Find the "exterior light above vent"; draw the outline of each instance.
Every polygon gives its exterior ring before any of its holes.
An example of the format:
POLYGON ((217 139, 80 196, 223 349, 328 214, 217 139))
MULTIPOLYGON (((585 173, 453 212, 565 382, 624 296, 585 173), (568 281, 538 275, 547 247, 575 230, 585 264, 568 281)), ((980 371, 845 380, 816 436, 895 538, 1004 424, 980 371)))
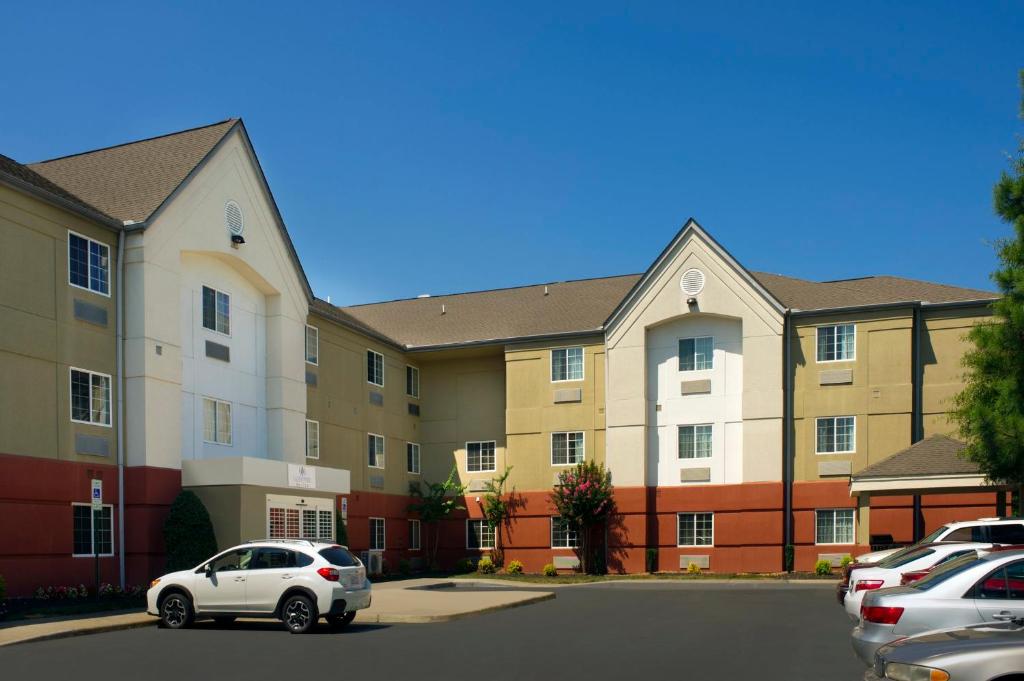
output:
POLYGON ((680 286, 683 293, 689 296, 694 296, 700 293, 703 289, 705 282, 705 276, 703 272, 697 269, 690 268, 682 276, 680 282, 680 286))
POLYGON ((244 229, 244 218, 240 207, 235 201, 231 200, 225 204, 225 224, 229 232, 233 236, 240 236, 244 229))

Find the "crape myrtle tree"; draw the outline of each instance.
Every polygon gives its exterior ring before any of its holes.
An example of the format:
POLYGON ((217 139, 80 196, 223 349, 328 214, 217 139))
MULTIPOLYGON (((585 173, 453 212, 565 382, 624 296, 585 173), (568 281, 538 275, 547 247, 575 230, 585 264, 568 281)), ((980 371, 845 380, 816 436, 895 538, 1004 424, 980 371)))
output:
POLYGON ((595 549, 599 549, 594 540, 595 530, 603 526, 615 509, 610 473, 604 467, 593 462, 583 462, 558 474, 558 482, 549 496, 562 520, 577 534, 578 540, 576 551, 583 572, 591 574, 602 561, 596 560, 595 549))
POLYGON ((407 507, 409 511, 418 515, 420 522, 432 530, 433 542, 428 532, 426 545, 428 568, 436 569, 442 520, 448 518, 454 511, 466 509, 460 502, 465 495, 466 487, 458 482, 458 470, 454 466, 445 482, 422 484, 418 481, 410 482, 409 492, 414 501, 407 507))
MULTIPOLYGON (((992 482, 1015 486, 1017 493, 1017 515, 1024 515, 1024 436, 1024 141, 1020 141, 1009 170, 1003 172, 994 189, 994 207, 996 214, 1013 227, 1013 235, 996 243, 1000 266, 991 276, 1002 296, 992 304, 993 320, 973 327, 967 336, 974 346, 965 354, 963 362, 966 369, 965 386, 955 399, 951 416, 958 425, 961 438, 967 445, 962 455, 978 464, 980 469, 992 482)), ((1024 69, 1020 74, 1020 86, 1024 92, 1024 69)), ((1020 113, 1024 116, 1024 98, 1020 113)))
POLYGON ((495 478, 485 483, 485 491, 481 505, 484 518, 495 534, 495 547, 490 554, 495 565, 501 567, 504 563, 504 536, 510 529, 512 515, 515 504, 515 491, 514 486, 510 493, 506 494, 505 488, 512 468, 507 466, 503 473, 495 478))

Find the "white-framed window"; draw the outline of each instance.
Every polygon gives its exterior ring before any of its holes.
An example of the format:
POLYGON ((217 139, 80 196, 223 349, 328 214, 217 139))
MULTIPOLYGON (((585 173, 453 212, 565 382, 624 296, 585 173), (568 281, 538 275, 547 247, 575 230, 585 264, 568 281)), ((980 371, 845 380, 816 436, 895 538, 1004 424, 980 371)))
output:
POLYGON ((73 557, 113 556, 113 522, 112 505, 104 504, 101 509, 93 511, 91 504, 72 503, 73 523, 73 557))
POLYGON ((843 453, 850 453, 855 451, 855 434, 856 420, 854 416, 842 416, 840 417, 825 417, 816 419, 816 453, 820 454, 843 453))
POLYGON ((567 522, 560 517, 551 517, 550 522, 551 548, 575 549, 579 547, 577 531, 571 528, 567 522))
POLYGON ((551 382, 580 381, 584 379, 584 351, 582 347, 571 347, 551 349, 551 382))
POLYGON ((701 546, 714 546, 714 514, 710 512, 700 512, 696 513, 677 513, 678 546, 682 547, 701 546))
POLYGON ((204 328, 226 335, 230 335, 230 294, 204 285, 202 289, 202 324, 204 328))
POLYGON ((495 548, 495 528, 490 525, 486 520, 467 519, 466 524, 467 549, 491 549, 495 548))
POLYGON ((367 380, 369 383, 380 387, 384 387, 384 373, 383 354, 371 350, 367 350, 367 380))
POLYGON ((700 371, 713 369, 714 339, 710 335, 701 337, 683 338, 678 340, 679 360, 679 371, 700 371))
POLYGON ((421 524, 419 519, 409 519, 408 523, 409 535, 409 550, 421 550, 421 524))
POLYGON ((551 434, 551 462, 552 466, 574 465, 583 462, 585 458, 585 437, 582 431, 556 432, 551 434))
POLYGON ((385 466, 385 440, 383 436, 371 433, 367 436, 368 466, 375 468, 379 468, 383 469, 385 466))
POLYGON ((713 426, 709 424, 701 424, 697 425, 686 425, 678 427, 678 459, 695 459, 710 458, 712 454, 712 442, 713 426))
POLYGON ((312 365, 318 365, 319 343, 319 333, 318 328, 310 325, 306 325, 305 330, 305 362, 312 365))
POLYGON ((110 297, 110 272, 109 247, 110 246, 68 230, 68 280, 70 285, 110 297))
POLYGON ((407 364, 406 369, 406 395, 415 398, 420 398, 420 372, 418 368, 407 364))
POLYGON ((111 427, 111 379, 110 375, 72 367, 69 370, 70 392, 70 417, 73 422, 111 427))
POLYGON ((855 360, 856 337, 855 324, 845 324, 822 326, 817 327, 817 362, 827 362, 850 361, 855 360))
POLYGON ((369 550, 385 550, 386 545, 385 526, 385 518, 370 517, 369 520, 369 550))
MULTIPOLYGON (((336 535, 334 528, 335 519, 333 511, 304 508, 301 511, 301 539, 334 543, 336 535)), ((284 538, 282 537, 270 537, 274 538, 284 538)))
POLYGON ((319 453, 320 425, 318 421, 306 419, 306 458, 311 459, 319 459, 319 453))
POLYGON ((226 445, 232 445, 232 422, 231 403, 203 396, 203 440, 207 443, 226 445))
POLYGON ((496 445, 495 441, 466 442, 467 458, 467 470, 470 472, 492 472, 496 470, 496 456, 495 458, 496 445))
POLYGON ((855 544, 854 508, 844 509, 816 509, 816 525, 815 544, 855 544))
POLYGON ((407 473, 417 474, 421 474, 420 449, 420 445, 417 443, 407 442, 407 473))

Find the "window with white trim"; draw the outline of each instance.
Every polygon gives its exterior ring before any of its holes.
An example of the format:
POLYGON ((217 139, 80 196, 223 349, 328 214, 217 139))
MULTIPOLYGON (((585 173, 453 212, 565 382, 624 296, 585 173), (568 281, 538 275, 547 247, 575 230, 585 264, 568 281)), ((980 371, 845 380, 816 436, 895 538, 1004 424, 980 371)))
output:
POLYGON ((318 365, 319 341, 319 332, 317 327, 306 325, 305 330, 305 362, 314 365, 318 365))
POLYGON ((678 459, 695 459, 710 458, 712 454, 712 440, 713 426, 709 424, 702 424, 698 425, 687 425, 678 427, 678 459))
POLYGON ((204 285, 202 289, 202 324, 204 328, 226 335, 230 335, 230 294, 204 285))
POLYGON ((682 547, 695 546, 714 546, 713 527, 713 513, 706 512, 698 513, 677 513, 678 546, 682 547))
POLYGON ((854 509, 817 509, 816 514, 816 529, 815 544, 855 544, 854 521, 854 509))
POLYGON ((372 384, 382 388, 384 385, 384 374, 383 355, 372 350, 367 350, 367 381, 372 384))
POLYGON ((679 357, 679 371, 697 371, 713 369, 713 357, 714 341, 712 336, 679 339, 678 343, 679 357))
POLYGON ((110 278, 109 246, 105 244, 69 231, 68 236, 68 268, 69 284, 73 286, 109 296, 110 278))
POLYGON ((855 324, 850 323, 817 327, 817 362, 850 361, 855 360, 855 324))
POLYGON ((203 435, 204 442, 231 446, 232 437, 231 403, 211 398, 203 397, 203 422, 204 426, 203 435))
POLYGON ((311 459, 319 459, 319 445, 320 425, 318 421, 306 419, 306 458, 311 459))
POLYGON ((111 376, 82 369, 70 368, 70 417, 73 422, 107 426, 111 426, 111 376))
POLYGON ((385 532, 385 519, 371 517, 369 520, 369 535, 370 539, 369 546, 369 550, 385 550, 386 541, 385 532))
POLYGON ((408 397, 419 398, 420 396, 420 372, 418 368, 407 364, 406 369, 406 393, 408 397))
POLYGON ((420 520, 416 519, 409 519, 408 523, 409 531, 409 550, 421 550, 421 527, 420 520))
POLYGON ((567 465, 573 465, 584 462, 585 456, 585 440, 583 431, 557 432, 551 434, 551 463, 556 466, 567 465))
POLYGON ((368 466, 375 468, 385 468, 385 441, 383 436, 370 433, 367 439, 368 451, 368 466))
POLYGON ((551 382, 576 381, 584 380, 583 358, 584 351, 582 347, 573 347, 569 348, 551 349, 551 382))
POLYGON ((466 524, 467 544, 467 548, 472 549, 491 549, 495 548, 495 528, 490 525, 486 520, 467 519, 466 524))
POLYGON ((407 473, 419 474, 421 472, 420 461, 420 445, 417 443, 407 442, 407 473))
POLYGON ((496 470, 496 456, 495 458, 496 445, 496 441, 481 441, 477 442, 467 442, 467 470, 470 472, 491 472, 496 470))
POLYGON ((851 416, 825 417, 816 419, 816 453, 820 454, 827 453, 850 453, 855 451, 855 417, 851 416))
POLYGON ((112 505, 104 504, 101 509, 93 511, 91 504, 72 503, 73 517, 73 556, 113 556, 113 522, 112 505))
POLYGON ((568 522, 559 517, 551 517, 551 548, 566 548, 571 549, 578 548, 579 544, 577 531, 570 526, 568 522))

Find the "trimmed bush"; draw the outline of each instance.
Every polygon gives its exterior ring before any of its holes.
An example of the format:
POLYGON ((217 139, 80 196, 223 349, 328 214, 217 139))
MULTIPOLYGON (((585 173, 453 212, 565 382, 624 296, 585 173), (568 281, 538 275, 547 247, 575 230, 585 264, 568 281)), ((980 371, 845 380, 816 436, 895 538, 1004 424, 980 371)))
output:
POLYGON ((784 548, 784 570, 787 572, 792 572, 794 568, 794 563, 795 547, 791 544, 787 544, 784 548))
POLYGON ((335 537, 336 543, 342 546, 348 546, 348 539, 346 521, 342 518, 341 513, 336 511, 336 535, 335 537))
POLYGON ((645 552, 646 566, 647 572, 652 573, 656 572, 657 568, 658 550, 654 548, 648 548, 645 552))
POLYGON ((207 510, 197 495, 190 491, 184 489, 177 497, 173 503, 163 528, 166 551, 168 572, 192 568, 214 555, 217 551, 217 544, 212 524, 207 510))
POLYGON ((398 565, 398 570, 401 575, 410 575, 412 571, 410 561, 406 559, 400 559, 398 565))
POLYGON ((6 583, 3 575, 0 575, 0 601, 3 601, 6 597, 6 583))
POLYGON ((469 573, 475 571, 475 565, 469 558, 465 558, 458 561, 455 568, 456 573, 469 573))
POLYGON ((856 560, 850 555, 846 555, 841 559, 840 567, 844 568, 853 563, 856 560))
POLYGON ((507 574, 514 575, 523 574, 523 563, 517 560, 512 560, 507 566, 505 570, 507 574))
POLYGON ((822 576, 826 576, 832 574, 832 566, 831 561, 823 559, 817 561, 814 568, 815 574, 822 576))
POLYGON ((477 564, 477 571, 482 574, 494 574, 496 571, 496 567, 490 556, 483 556, 477 564))
POLYGON ((696 562, 690 561, 687 566, 687 573, 692 574, 701 574, 702 570, 700 566, 696 562))
POLYGON ((556 568, 553 563, 549 563, 544 565, 542 571, 543 575, 549 577, 555 577, 558 573, 556 568))

